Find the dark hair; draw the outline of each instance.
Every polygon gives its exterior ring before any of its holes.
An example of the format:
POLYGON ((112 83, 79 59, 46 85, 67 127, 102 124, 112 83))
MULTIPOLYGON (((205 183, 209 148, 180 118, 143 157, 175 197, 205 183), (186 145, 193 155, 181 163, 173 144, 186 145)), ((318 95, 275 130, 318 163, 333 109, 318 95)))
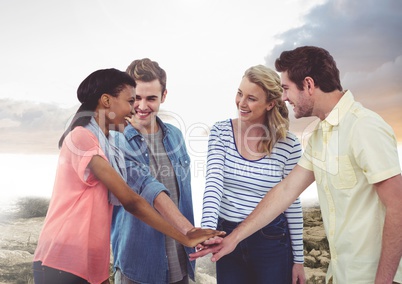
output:
POLYGON ((340 81, 339 71, 333 58, 327 50, 313 46, 302 46, 290 51, 283 51, 280 56, 275 62, 275 67, 278 72, 287 72, 290 80, 296 84, 299 90, 303 90, 303 80, 307 77, 311 77, 314 81, 315 85, 320 88, 324 92, 331 92, 335 90, 343 91, 340 81))
POLYGON ((104 94, 108 94, 116 98, 122 90, 128 85, 136 88, 135 80, 126 73, 116 69, 110 68, 112 69, 103 69, 95 71, 92 73, 82 81, 77 90, 77 97, 81 104, 81 105, 74 116, 69 126, 59 140, 59 149, 62 145, 64 140, 68 133, 78 126, 84 126, 88 124, 92 116, 94 116, 94 112, 98 104, 100 97, 104 94))
POLYGON ((162 94, 166 91, 167 76, 165 70, 161 68, 157 62, 153 61, 148 58, 144 58, 142 59, 135 60, 127 67, 126 72, 137 81, 150 82, 157 79, 162 87, 162 94))

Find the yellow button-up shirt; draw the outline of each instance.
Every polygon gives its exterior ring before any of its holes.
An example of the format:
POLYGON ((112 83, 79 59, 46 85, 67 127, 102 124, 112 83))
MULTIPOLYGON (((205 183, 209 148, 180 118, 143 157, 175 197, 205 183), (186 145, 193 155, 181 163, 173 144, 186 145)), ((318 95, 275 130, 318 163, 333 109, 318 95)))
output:
MULTIPOLYGON (((373 284, 375 278, 381 250, 382 232, 385 216, 385 208, 379 198, 373 184, 387 179, 401 173, 398 156, 396 139, 392 128, 379 116, 355 101, 351 92, 347 91, 325 120, 321 121, 311 135, 299 165, 314 172, 322 214, 324 226, 330 247, 331 259, 327 274, 327 283, 332 276, 334 284, 373 284)), ((402 283, 402 266, 400 262, 395 281, 402 283)))

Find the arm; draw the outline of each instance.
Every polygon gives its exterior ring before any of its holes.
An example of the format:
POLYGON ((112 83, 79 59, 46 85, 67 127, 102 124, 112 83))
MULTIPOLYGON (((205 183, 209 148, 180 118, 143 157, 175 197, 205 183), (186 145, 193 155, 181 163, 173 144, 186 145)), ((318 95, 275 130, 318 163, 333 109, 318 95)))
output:
POLYGON ((294 261, 292 272, 293 283, 296 284, 296 283, 301 284, 305 283, 305 275, 303 263, 304 263, 303 238, 303 215, 302 208, 299 196, 290 206, 284 213, 288 221, 288 225, 289 229, 294 261))
MULTIPOLYGON (((225 158, 225 148, 216 125, 211 130, 208 142, 207 168, 205 187, 203 199, 203 205, 201 223, 201 227, 206 228, 211 228, 216 229, 222 196, 223 194, 223 182, 225 158)), ((211 245, 216 245, 222 242, 222 238, 218 236, 210 239, 196 247, 196 251, 204 250, 203 252, 211 245)), ((197 259, 190 258, 190 261, 197 259)))
POLYGON ((365 116, 357 120, 352 130, 353 135, 350 141, 354 157, 360 168, 361 168, 369 183, 373 184, 380 199, 385 208, 385 217, 382 235, 381 253, 376 276, 375 283, 391 283, 395 274, 402 255, 402 213, 401 209, 402 205, 402 178, 400 172, 400 165, 398 157, 397 142, 395 135, 391 127, 382 120, 372 116, 365 116))
MULTIPOLYGON (((184 234, 188 231, 194 228, 194 224, 193 209, 191 191, 191 165, 186 146, 182 133, 178 128, 170 124, 166 124, 166 126, 169 130, 166 141, 163 143, 169 159, 172 163, 173 168, 178 187, 178 194, 179 200, 175 201, 171 198, 170 193, 167 189, 157 195, 153 200, 153 206, 167 221, 184 234)), ((155 179, 155 181, 165 186, 164 184, 155 179)))
POLYGON ((225 147, 222 142, 220 135, 216 126, 211 129, 211 133, 208 142, 207 164, 206 169, 207 171, 206 176, 205 189, 203 199, 203 206, 201 223, 201 227, 210 228, 217 228, 218 214, 220 208, 221 200, 223 193, 223 180, 224 172, 223 172, 225 161, 225 147))
POLYGON ((154 200, 154 207, 164 218, 166 220, 182 233, 185 234, 195 227, 190 223, 188 219, 184 217, 175 204, 165 192, 161 192, 154 200))
MULTIPOLYGON (((211 260, 215 262, 225 255, 233 251, 239 242, 246 238, 269 223, 289 206, 314 180, 314 173, 298 165, 297 165, 288 176, 267 193, 250 215, 230 234, 223 239, 222 243, 196 253, 190 255, 191 259, 203 256, 209 253, 213 253, 214 254, 211 260)), ((204 243, 208 244, 208 241, 204 243)))
POLYGON ((304 260, 303 249, 303 215, 301 203, 299 196, 290 206, 290 207, 286 209, 284 213, 287 219, 289 229, 292 248, 293 256, 293 263, 299 263, 303 264, 304 260))
POLYGON ((127 159, 126 163, 128 174, 127 182, 133 191, 137 192, 152 206, 171 224, 178 230, 184 234, 195 228, 183 215, 167 194, 167 190, 165 186, 152 176, 147 166, 141 164, 133 159, 127 159))
MULTIPOLYGON (((304 267, 303 232, 303 214, 302 207, 299 196, 290 206, 284 213, 288 221, 288 225, 289 229, 291 242, 292 246, 293 256, 294 262, 292 270, 292 283, 304 284, 306 280, 305 276, 304 267)), ((299 160, 302 152, 301 147, 299 140, 295 136, 294 140, 289 138, 288 142, 293 141, 292 151, 290 153, 285 165, 283 174, 285 178, 291 171, 295 166, 299 160)))
MULTIPOLYGON (((287 219, 292 247, 294 262, 295 263, 303 264, 304 260, 303 247, 303 215, 301 203, 299 196, 284 212, 287 219)), ((289 133, 287 139, 286 145, 288 145, 289 149, 289 155, 285 161, 285 164, 283 170, 283 179, 290 173, 297 164, 301 156, 302 151, 301 146, 298 139, 289 133)))
POLYGON ((300 166, 296 165, 290 174, 270 191, 265 196, 249 216, 227 237, 223 240, 221 245, 223 248, 212 257, 212 261, 218 261, 223 256, 231 252, 236 247, 238 243, 246 238, 269 223, 289 206, 314 180, 314 176, 313 172, 305 169, 300 166))
POLYGON ((89 164, 89 167, 97 178, 116 196, 122 204, 125 210, 126 210, 142 221, 163 233, 175 239, 184 245, 189 247, 193 247, 207 239, 220 234, 216 231, 212 230, 206 230, 194 229, 184 235, 167 222, 151 207, 147 201, 131 190, 131 189, 120 176, 111 166, 106 160, 99 156, 93 156, 89 164))
POLYGON ((128 185, 137 193, 142 197, 152 206, 171 224, 178 230, 184 234, 195 228, 183 215, 167 194, 168 191, 165 186, 156 179, 151 173, 149 167, 144 159, 146 148, 146 143, 138 144, 134 139, 128 140, 126 138, 123 134, 117 133, 115 137, 116 143, 123 152, 125 156, 127 173, 128 173, 127 180, 128 185))
POLYGON ((402 256, 402 209, 402 176, 399 174, 376 184, 375 183, 376 189, 380 199, 386 208, 385 221, 383 231, 382 246, 381 255, 377 271, 375 283, 379 284, 382 283, 392 283, 402 256))

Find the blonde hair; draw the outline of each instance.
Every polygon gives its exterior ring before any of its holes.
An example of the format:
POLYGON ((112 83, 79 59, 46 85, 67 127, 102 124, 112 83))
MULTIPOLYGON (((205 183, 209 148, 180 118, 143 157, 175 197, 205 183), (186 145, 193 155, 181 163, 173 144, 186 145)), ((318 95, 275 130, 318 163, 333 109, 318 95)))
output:
POLYGON ((243 75, 251 82, 262 88, 265 93, 267 102, 273 102, 274 104, 273 108, 267 112, 264 125, 267 129, 258 146, 258 150, 269 155, 271 153, 274 146, 279 140, 286 138, 287 133, 289 126, 288 110, 285 103, 282 99, 283 88, 282 88, 279 75, 273 70, 263 65, 259 65, 248 68, 243 75))

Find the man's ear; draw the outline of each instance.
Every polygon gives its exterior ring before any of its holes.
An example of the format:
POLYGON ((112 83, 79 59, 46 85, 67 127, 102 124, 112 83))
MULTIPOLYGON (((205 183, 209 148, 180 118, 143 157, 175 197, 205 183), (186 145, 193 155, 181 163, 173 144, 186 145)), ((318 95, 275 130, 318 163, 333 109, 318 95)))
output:
POLYGON ((162 93, 161 102, 162 104, 165 100, 167 95, 167 89, 164 89, 166 90, 162 93))
POLYGON ((315 88, 314 79, 308 76, 308 78, 307 76, 304 80, 305 87, 308 89, 306 90, 310 92, 315 88))

